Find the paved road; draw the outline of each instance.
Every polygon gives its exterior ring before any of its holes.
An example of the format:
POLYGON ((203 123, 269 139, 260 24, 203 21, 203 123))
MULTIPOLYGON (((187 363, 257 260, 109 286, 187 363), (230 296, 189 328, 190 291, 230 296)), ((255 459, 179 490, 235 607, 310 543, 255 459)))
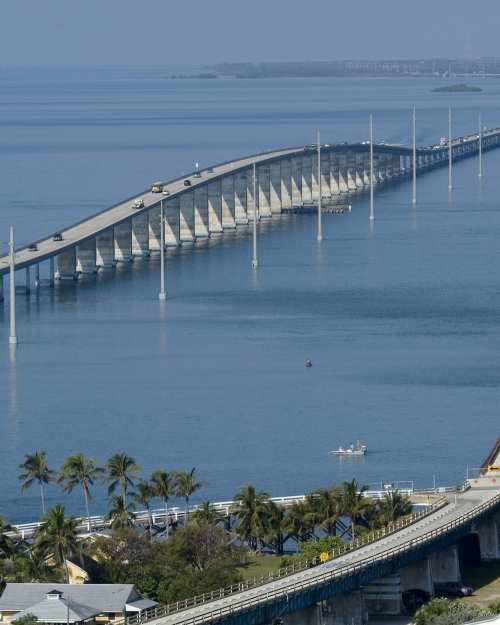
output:
POLYGON ((294 585, 301 582, 313 584, 317 578, 321 578, 326 572, 333 571, 347 565, 352 565, 368 557, 373 557, 381 554, 388 549, 398 547, 410 547, 410 541, 424 536, 429 532, 436 530, 463 515, 474 510, 474 508, 498 495, 498 490, 470 490, 463 494, 450 497, 448 505, 432 514, 405 528, 376 542, 349 553, 324 564, 246 591, 218 600, 151 621, 157 625, 168 625, 181 623, 195 619, 199 622, 215 617, 214 612, 234 606, 241 602, 249 603, 266 602, 266 593, 273 593, 277 591, 282 595, 292 594, 294 585))

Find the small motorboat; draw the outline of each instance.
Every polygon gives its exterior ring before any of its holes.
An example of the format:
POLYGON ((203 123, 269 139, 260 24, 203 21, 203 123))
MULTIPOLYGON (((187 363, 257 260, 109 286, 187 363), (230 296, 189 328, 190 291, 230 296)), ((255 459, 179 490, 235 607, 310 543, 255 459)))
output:
POLYGON ((341 456, 364 456, 367 452, 367 446, 359 441, 357 441, 356 445, 351 444, 350 446, 344 447, 340 446, 338 449, 330 451, 331 454, 341 456))
POLYGON ((306 359, 305 363, 305 367, 308 368, 312 367, 312 361, 310 359, 306 359))

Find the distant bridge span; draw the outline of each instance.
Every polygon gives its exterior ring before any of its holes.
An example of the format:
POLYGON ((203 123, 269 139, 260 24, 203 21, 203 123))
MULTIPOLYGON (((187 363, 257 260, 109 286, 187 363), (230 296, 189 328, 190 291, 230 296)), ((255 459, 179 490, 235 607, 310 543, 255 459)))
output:
MULTIPOLYGON (((160 249, 161 232, 160 203, 164 199, 165 219, 165 245, 177 246, 248 224, 257 210, 258 219, 273 217, 288 209, 313 203, 318 200, 320 185, 322 198, 326 201, 339 199, 368 188, 370 183, 369 142, 350 144, 322 144, 321 171, 321 186, 318 177, 316 146, 297 147, 270 151, 217 165, 186 176, 162 183, 169 195, 153 193, 148 189, 60 231, 63 240, 55 241, 52 235, 36 241, 36 250, 25 246, 15 250, 16 269, 38 267, 42 261, 51 260, 49 278, 72 279, 81 274, 93 274, 101 268, 111 268, 118 262, 129 262, 136 256, 145 256, 160 249), (257 171, 256 198, 253 197, 253 164, 257 171), (135 199, 142 199, 145 205, 138 210, 131 207, 135 199), (190 186, 183 185, 186 179, 190 180, 190 186)), ((406 146, 374 144, 374 186, 395 181, 412 173, 412 150, 406 146)), ((417 149, 417 173, 448 163, 448 145, 434 145, 417 149)), ((479 134, 472 134, 452 140, 452 158, 456 160, 478 153, 479 134)), ((483 151, 500 145, 500 128, 484 131, 482 142, 483 151)), ((3 277, 9 270, 8 257, 3 255, 0 259, 0 300, 3 295, 3 277)))

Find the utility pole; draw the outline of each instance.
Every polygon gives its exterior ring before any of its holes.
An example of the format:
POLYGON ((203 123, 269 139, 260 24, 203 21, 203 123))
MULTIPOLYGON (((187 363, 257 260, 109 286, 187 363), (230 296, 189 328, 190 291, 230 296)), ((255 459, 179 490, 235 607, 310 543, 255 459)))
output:
POLYGON ((482 116, 480 112, 478 117, 479 127, 479 159, 479 169, 478 174, 479 178, 482 178, 482 173, 483 175, 482 168, 482 116))
POLYGON ((323 237, 322 236, 322 186, 321 179, 322 175, 321 168, 321 151, 320 132, 318 128, 317 133, 317 158, 318 192, 318 204, 317 227, 317 241, 321 242, 323 237))
POLYGON ((258 267, 257 250, 257 198, 256 191, 257 187, 256 180, 256 165, 254 162, 253 167, 253 197, 254 201, 253 214, 253 249, 252 268, 255 269, 258 267))
POLYGON ((160 282, 159 301, 166 301, 165 278, 165 244, 164 221, 164 203, 162 198, 160 205, 160 282))
POLYGON ((9 252, 10 278, 10 323, 9 344, 13 345, 17 345, 16 322, 16 298, 15 275, 15 265, 14 242, 14 229, 11 225, 10 229, 9 252))
POLYGON ((374 221, 374 179, 373 156, 373 117, 371 113, 369 118, 370 148, 370 212, 369 217, 370 221, 374 221))
POLYGON ((412 190, 412 204, 415 205, 417 200, 416 191, 416 181, 417 169, 416 146, 416 110, 414 105, 413 108, 413 112, 412 135, 413 144, 412 149, 412 156, 413 160, 412 177, 413 181, 412 190))
POLYGON ((451 104, 449 107, 448 124, 449 128, 448 129, 449 133, 448 148, 449 163, 448 172, 448 187, 450 191, 452 188, 452 119, 451 104))

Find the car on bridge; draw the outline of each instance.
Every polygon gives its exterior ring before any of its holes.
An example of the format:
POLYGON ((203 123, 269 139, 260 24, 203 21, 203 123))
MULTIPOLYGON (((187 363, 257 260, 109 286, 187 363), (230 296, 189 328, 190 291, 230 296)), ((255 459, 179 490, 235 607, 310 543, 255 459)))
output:
POLYGON ((189 179, 185 179, 187 180, 184 180, 184 186, 186 187, 190 187, 191 185, 191 181, 189 179))
POLYGON ((163 186, 161 182, 154 182, 151 187, 151 192, 154 193, 161 193, 163 189, 163 186))
POLYGON ((32 252, 38 251, 38 247, 36 243, 32 243, 28 245, 28 250, 32 252))
POLYGON ((53 236, 53 241, 55 242, 59 242, 63 240, 63 237, 61 233, 59 232, 55 232, 53 236))
POLYGON ((133 202, 132 207, 134 209, 139 209, 144 207, 144 201, 141 197, 140 199, 137 199, 133 202))
POLYGON ((166 196, 170 195, 170 193, 169 189, 165 186, 164 188, 163 186, 162 194, 166 196))

